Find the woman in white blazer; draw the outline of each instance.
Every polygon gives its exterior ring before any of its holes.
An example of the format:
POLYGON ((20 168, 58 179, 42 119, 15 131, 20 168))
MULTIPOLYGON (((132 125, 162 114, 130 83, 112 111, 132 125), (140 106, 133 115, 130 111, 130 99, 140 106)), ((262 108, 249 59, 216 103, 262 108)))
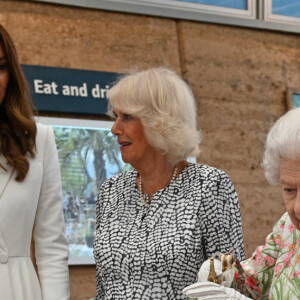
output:
POLYGON ((16 50, 12 40, 6 30, 0 24, 0 300, 70 300, 69 284, 68 259, 68 246, 64 232, 64 223, 62 211, 62 197, 60 173, 57 152, 52 128, 34 123, 33 112, 24 76, 18 61, 16 50), (33 235, 37 270, 33 266, 30 255, 30 247, 33 235))

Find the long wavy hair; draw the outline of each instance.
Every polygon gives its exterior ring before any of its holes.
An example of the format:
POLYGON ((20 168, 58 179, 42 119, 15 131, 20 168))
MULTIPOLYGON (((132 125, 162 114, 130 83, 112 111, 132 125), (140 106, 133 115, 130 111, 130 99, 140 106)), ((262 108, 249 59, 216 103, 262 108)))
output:
MULTIPOLYGON (((33 106, 26 80, 22 71, 15 46, 10 36, 0 23, 0 44, 5 55, 7 66, 9 73, 9 82, 6 90, 6 94, 0 107, 0 154, 4 156, 7 160, 9 165, 13 167, 17 174, 15 178, 16 181, 20 182, 24 180, 29 170, 29 164, 28 155, 34 158, 36 145, 35 141, 37 130, 36 124, 34 120, 33 106)), ((7 169, 0 162, 0 167, 7 171, 7 169)))

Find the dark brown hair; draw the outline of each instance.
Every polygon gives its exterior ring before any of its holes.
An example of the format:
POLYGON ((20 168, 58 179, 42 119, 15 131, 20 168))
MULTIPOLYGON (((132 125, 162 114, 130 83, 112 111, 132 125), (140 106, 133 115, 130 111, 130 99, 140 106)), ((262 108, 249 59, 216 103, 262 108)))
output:
MULTIPOLYGON (((17 174, 15 179, 20 182, 24 180, 29 170, 28 153, 31 157, 35 157, 35 139, 37 131, 36 124, 34 120, 33 107, 26 80, 22 71, 15 46, 10 36, 3 26, 0 23, 0 44, 5 55, 8 70, 10 75, 8 85, 6 90, 6 94, 0 107, 0 154, 6 158, 8 162, 15 170, 17 174)), ((3 169, 6 170, 4 166, 0 164, 3 169)))

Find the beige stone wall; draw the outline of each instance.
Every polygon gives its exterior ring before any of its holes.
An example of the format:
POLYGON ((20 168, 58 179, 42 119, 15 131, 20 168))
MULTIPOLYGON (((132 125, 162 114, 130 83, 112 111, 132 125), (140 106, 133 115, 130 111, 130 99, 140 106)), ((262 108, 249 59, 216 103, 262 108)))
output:
MULTIPOLYGON (((16 44, 20 57, 21 63, 39 65, 117 72, 163 65, 173 68, 187 79, 191 85, 197 101, 200 128, 203 134, 202 152, 197 161, 223 169, 229 174, 233 181, 240 199, 246 253, 248 257, 256 246, 261 244, 274 223, 284 211, 279 188, 268 186, 260 166, 265 137, 270 126, 286 110, 285 99, 286 87, 300 88, 300 35, 193 22, 83 9, 23 1, 0 1, 0 23, 4 25, 11 34, 16 44)), ((70 267, 72 300, 89 299, 95 295, 95 266, 78 267, 70 267)))
POLYGON ((180 21, 178 24, 180 35, 184 76, 189 80, 198 101, 199 127, 203 130, 203 153, 199 156, 199 161, 216 166, 228 172, 236 187, 240 200, 244 230, 245 245, 247 256, 251 253, 258 244, 262 243, 267 233, 272 229, 272 225, 284 210, 279 189, 268 185, 260 166, 266 134, 274 121, 286 110, 285 103, 286 86, 295 87, 300 87, 300 36, 239 28, 180 21))

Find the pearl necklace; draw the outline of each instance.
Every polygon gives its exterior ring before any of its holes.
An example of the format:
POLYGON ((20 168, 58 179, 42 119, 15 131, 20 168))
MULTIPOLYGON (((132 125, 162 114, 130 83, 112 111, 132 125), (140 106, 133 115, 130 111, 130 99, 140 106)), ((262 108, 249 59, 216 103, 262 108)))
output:
MULTIPOLYGON (((140 197, 142 202, 147 209, 148 210, 150 204, 146 200, 146 198, 143 192, 142 177, 141 175, 139 176, 138 189, 140 193, 140 197)), ((176 167, 174 169, 171 180, 170 180, 169 184, 176 178, 178 169, 176 165, 176 167)))

